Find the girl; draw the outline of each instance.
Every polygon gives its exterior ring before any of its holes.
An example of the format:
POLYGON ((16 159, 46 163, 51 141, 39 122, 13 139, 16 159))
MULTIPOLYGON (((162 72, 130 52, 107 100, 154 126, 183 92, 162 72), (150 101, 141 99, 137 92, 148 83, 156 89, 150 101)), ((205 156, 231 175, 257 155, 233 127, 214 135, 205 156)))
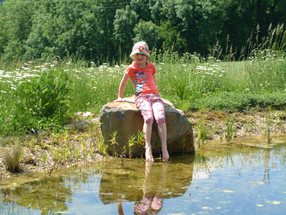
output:
POLYGON ((144 121, 143 130, 145 141, 145 159, 148 161, 153 162, 154 160, 152 152, 151 141, 151 136, 153 120, 155 119, 158 125, 158 132, 161 140, 161 144, 162 156, 164 162, 167 162, 169 159, 169 154, 167 148, 167 133, 166 128, 165 115, 163 103, 160 97, 155 78, 156 69, 154 64, 148 61, 150 54, 149 48, 146 42, 141 41, 134 44, 130 56, 134 61, 129 65, 125 71, 119 87, 118 93, 118 97, 116 101, 120 102, 124 101, 123 96, 126 85, 129 78, 130 78, 136 90, 135 97, 135 102, 136 106, 140 111, 143 117, 144 121))

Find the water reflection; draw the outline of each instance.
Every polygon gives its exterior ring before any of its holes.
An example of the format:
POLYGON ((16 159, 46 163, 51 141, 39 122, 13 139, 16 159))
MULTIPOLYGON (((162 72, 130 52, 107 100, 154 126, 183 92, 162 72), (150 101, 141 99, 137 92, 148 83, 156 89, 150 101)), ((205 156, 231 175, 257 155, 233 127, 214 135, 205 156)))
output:
POLYGON ((270 170, 269 166, 270 160, 270 149, 265 149, 263 153, 264 157, 264 173, 263 180, 265 184, 270 184, 270 170))
MULTIPOLYGON (((157 165, 153 163, 147 162, 145 164, 145 174, 144 181, 142 186, 142 190, 143 194, 140 200, 135 200, 134 210, 135 214, 156 214, 162 209, 163 205, 163 198, 169 198, 172 196, 172 192, 169 192, 168 185, 168 177, 170 177, 168 174, 168 169, 170 165, 167 163, 157 165)), ((122 207, 122 203, 121 200, 118 204, 118 215, 124 215, 124 211, 122 207)), ((190 186, 192 176, 188 179, 190 179, 189 184, 190 186)), ((185 188, 188 186, 184 186, 185 188)))
POLYGON ((138 214, 142 214, 153 213, 154 214, 160 211, 163 206, 163 198, 166 194, 166 188, 168 164, 164 164, 161 166, 161 170, 157 178, 151 177, 155 174, 152 171, 152 169, 153 163, 147 162, 145 164, 145 178, 143 186, 143 195, 141 200, 136 202, 134 209, 134 211, 138 214))
MULTIPOLYGON (((0 214, 10 214, 8 209, 12 204, 17 205, 34 210, 32 214, 37 211, 42 214, 65 213, 76 214, 82 210, 80 206, 86 205, 83 214, 88 214, 96 208, 103 212, 105 206, 113 207, 116 203, 117 209, 119 214, 130 214, 130 206, 127 213, 123 209, 122 204, 132 203, 132 211, 139 214, 152 212, 153 214, 159 211, 163 206, 163 200, 183 195, 191 184, 193 171, 193 156, 184 157, 178 158, 175 163, 162 163, 160 162, 152 164, 140 159, 134 160, 127 160, 123 162, 109 162, 98 164, 97 166, 75 171, 61 172, 60 176, 54 175, 32 182, 23 184, 15 188, 3 189, 1 191, 3 196, 0 200, 0 214), (94 201, 95 205, 91 205, 91 200, 94 201), (148 207, 143 209, 145 202, 148 207)), ((21 214, 31 214, 24 210, 21 214)), ((114 210, 110 207, 109 210, 114 210)))
MULTIPOLYGON (((117 214, 121 215, 134 214, 233 214, 283 214, 286 207, 286 174, 285 170, 286 164, 286 146, 280 146, 269 149, 236 149, 230 152, 216 153, 192 156, 173 157, 171 163, 146 163, 141 159, 123 160, 115 159, 85 168, 72 169, 52 174, 32 182, 23 183, 19 186, 10 186, 5 182, 9 188, 3 188, 5 183, 0 181, 0 214, 59 214, 63 213, 72 214, 117 214)), ((10 184, 18 184, 12 180, 10 184)))
POLYGON ((60 211, 67 211, 68 209, 66 203, 70 201, 72 196, 71 190, 65 186, 65 182, 63 178, 59 177, 60 178, 47 178, 42 180, 24 184, 20 187, 16 188, 15 190, 7 189, 2 190, 3 199, 2 201, 7 204, 17 204, 23 207, 27 208, 40 209, 42 212, 42 214, 47 214, 60 211))
POLYGON ((106 204, 117 203, 119 215, 125 214, 121 203, 125 201, 134 202, 133 209, 135 214, 157 214, 162 209, 164 200, 165 199, 177 197, 183 195, 191 184, 193 173, 193 164, 194 156, 188 156, 183 159, 179 157, 176 163, 161 163, 139 162, 134 168, 134 164, 131 166, 125 164, 123 173, 121 168, 112 169, 112 168, 104 172, 102 177, 100 189, 100 199, 106 204), (110 195, 111 192, 115 195, 110 195))

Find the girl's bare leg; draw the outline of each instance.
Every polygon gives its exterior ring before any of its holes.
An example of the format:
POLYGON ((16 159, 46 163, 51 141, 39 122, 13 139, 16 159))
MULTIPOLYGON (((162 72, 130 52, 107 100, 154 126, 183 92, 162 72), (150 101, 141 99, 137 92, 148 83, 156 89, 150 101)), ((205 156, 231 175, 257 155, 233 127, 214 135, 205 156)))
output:
POLYGON ((148 122, 149 123, 144 122, 143 129, 145 141, 145 157, 146 161, 153 162, 154 162, 154 160, 152 152, 151 141, 152 127, 152 123, 148 122))
POLYGON ((167 131, 165 118, 165 114, 164 107, 162 101, 158 100, 159 101, 154 102, 152 106, 154 114, 154 116, 157 122, 158 126, 158 131, 161 141, 161 148, 162 152, 163 162, 167 162, 169 159, 169 154, 167 148, 167 131))
POLYGON ((162 152, 163 162, 167 162, 169 159, 169 154, 167 148, 167 134, 166 123, 164 122, 160 123, 158 123, 158 132, 161 140, 161 144, 162 152))

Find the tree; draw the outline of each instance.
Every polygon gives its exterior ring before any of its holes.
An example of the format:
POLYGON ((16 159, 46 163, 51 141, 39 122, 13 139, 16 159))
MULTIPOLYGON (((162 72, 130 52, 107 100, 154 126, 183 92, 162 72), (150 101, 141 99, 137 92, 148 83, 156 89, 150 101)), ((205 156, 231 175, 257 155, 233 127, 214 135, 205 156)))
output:
POLYGON ((269 34, 269 25, 273 28, 286 22, 286 4, 285 0, 171 0, 52 0, 48 1, 44 0, 27 1, 19 0, 5 0, 0 6, 0 57, 8 59, 31 59, 52 56, 80 58, 100 62, 117 60, 130 52, 132 41, 145 40, 153 47, 160 49, 182 52, 198 52, 206 57, 214 45, 219 43, 224 51, 231 45, 234 49, 239 50, 252 42, 262 43, 263 39, 269 34), (257 37, 253 36, 255 30, 257 37))
POLYGON ((119 58, 123 57, 122 56, 122 53, 128 53, 130 50, 132 46, 132 38, 134 37, 134 33, 133 31, 135 24, 136 26, 138 16, 137 15, 128 5, 125 9, 117 9, 116 12, 114 21, 113 26, 114 24, 114 37, 115 43, 118 48, 119 52, 119 58))
POLYGON ((165 22, 161 24, 159 30, 160 37, 163 39, 163 43, 162 47, 164 51, 169 51, 182 53, 186 51, 186 45, 187 47, 186 40, 179 35, 181 34, 174 29, 176 28, 172 28, 170 23, 169 22, 165 22))
POLYGON ((31 30, 32 22, 32 17, 36 7, 36 5, 31 2, 29 4, 25 1, 17 0, 5 0, 0 8, 0 14, 1 12, 0 21, 1 26, 0 33, 0 54, 6 58, 10 60, 14 58, 22 58, 25 51, 25 42, 31 30))
POLYGON ((130 2, 130 6, 131 10, 135 12, 138 16, 140 20, 141 19, 145 21, 149 21, 151 17, 150 12, 149 6, 150 6, 151 1, 149 0, 131 0, 130 2))
POLYGON ((84 1, 65 1, 56 0, 52 1, 41 1, 39 8, 34 17, 32 30, 27 41, 27 49, 26 58, 38 58, 50 56, 57 56, 62 57, 71 56, 89 59, 98 51, 100 43, 96 42, 95 38, 100 38, 100 32, 97 25, 95 15, 98 8, 94 5, 92 0, 84 1))
POLYGON ((162 39, 160 35, 160 28, 150 21, 146 22, 147 21, 141 21, 135 26, 134 30, 135 36, 133 39, 133 41, 134 43, 142 40, 147 42, 151 50, 152 47, 160 48, 162 39))

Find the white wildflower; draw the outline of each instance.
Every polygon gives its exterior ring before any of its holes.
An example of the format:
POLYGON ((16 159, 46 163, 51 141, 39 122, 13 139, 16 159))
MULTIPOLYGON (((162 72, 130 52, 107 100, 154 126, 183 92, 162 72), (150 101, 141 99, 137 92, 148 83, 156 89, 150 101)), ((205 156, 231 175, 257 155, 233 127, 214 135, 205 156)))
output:
POLYGON ((16 90, 16 86, 14 85, 12 85, 11 88, 12 90, 16 90))

